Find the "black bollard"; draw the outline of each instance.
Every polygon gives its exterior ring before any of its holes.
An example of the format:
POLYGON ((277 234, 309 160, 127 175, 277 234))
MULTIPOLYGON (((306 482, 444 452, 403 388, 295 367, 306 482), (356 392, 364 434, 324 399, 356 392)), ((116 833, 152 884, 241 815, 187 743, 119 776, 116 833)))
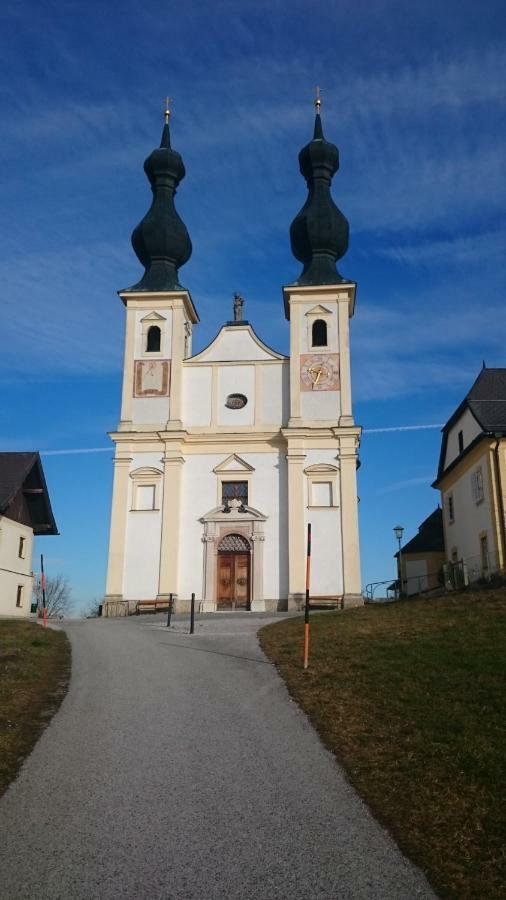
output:
POLYGON ((193 592, 191 595, 190 624, 190 634, 194 634, 195 607, 195 595, 193 592))
POLYGON ((173 610, 173 595, 171 592, 169 596, 169 601, 167 619, 166 627, 170 627, 171 623, 171 618, 173 610))

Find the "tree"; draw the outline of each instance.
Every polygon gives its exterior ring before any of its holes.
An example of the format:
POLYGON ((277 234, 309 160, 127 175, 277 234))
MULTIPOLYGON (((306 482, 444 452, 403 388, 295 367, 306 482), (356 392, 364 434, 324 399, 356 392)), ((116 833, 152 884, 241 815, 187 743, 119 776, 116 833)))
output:
MULTIPOLYGON (((54 576, 46 578, 46 587, 45 591, 46 599, 46 609, 48 617, 61 617, 70 612, 72 606, 71 589, 65 576, 58 574, 54 576)), ((42 590, 40 580, 36 585, 34 594, 40 611, 42 608, 42 590)))
POLYGON ((90 603, 85 612, 86 618, 94 618, 99 616, 100 608, 102 605, 102 601, 95 597, 90 603))

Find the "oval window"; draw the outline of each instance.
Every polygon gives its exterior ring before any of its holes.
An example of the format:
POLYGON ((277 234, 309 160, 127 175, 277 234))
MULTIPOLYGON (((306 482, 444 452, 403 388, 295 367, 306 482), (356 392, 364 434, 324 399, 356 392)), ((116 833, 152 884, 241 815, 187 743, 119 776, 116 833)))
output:
POLYGON ((244 394, 234 393, 227 396, 225 406, 231 409, 239 409, 244 407, 248 403, 247 398, 244 394))

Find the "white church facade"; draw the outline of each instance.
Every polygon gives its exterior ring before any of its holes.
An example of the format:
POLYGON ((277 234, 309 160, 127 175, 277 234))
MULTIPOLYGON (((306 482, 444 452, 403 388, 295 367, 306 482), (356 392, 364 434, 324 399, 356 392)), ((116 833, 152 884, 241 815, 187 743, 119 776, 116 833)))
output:
POLYGON ((193 592, 201 612, 240 609, 258 611, 301 607, 305 593, 306 524, 312 523, 311 598, 341 607, 362 604, 361 594, 356 474, 361 429, 353 422, 348 323, 354 311, 355 284, 340 277, 335 262, 346 251, 349 226, 330 196, 331 177, 338 168, 338 149, 324 139, 318 107, 314 138, 300 153, 300 165, 309 187, 309 198, 291 227, 292 250, 304 267, 300 280, 282 289, 290 333, 290 357, 272 350, 243 318, 243 300, 236 295, 233 320, 225 324, 208 347, 192 355, 192 335, 200 319, 190 293, 179 284, 178 269, 191 255, 191 240, 174 207, 174 191, 185 172, 181 157, 171 148, 167 114, 161 145, 146 161, 145 169, 153 191, 152 207, 134 232, 131 242, 146 271, 137 286, 119 292, 126 309, 124 368, 120 423, 111 437, 115 444, 114 475, 105 615, 135 610, 147 601, 167 601, 172 593, 177 611, 187 609, 193 592))

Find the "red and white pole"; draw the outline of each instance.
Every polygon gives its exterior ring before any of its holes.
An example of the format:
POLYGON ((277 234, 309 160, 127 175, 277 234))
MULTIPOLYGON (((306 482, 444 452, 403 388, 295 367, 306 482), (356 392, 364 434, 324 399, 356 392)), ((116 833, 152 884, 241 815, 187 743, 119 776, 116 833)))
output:
POLYGON ((44 563, 43 556, 41 553, 41 585, 43 608, 42 614, 43 622, 43 626, 47 628, 47 621, 46 598, 46 581, 44 569, 44 563))
POLYGON ((304 628, 304 661, 303 666, 304 670, 308 670, 309 656, 309 608, 310 586, 311 552, 311 524, 308 524, 307 529, 307 544, 306 567, 306 586, 305 605, 304 628))

